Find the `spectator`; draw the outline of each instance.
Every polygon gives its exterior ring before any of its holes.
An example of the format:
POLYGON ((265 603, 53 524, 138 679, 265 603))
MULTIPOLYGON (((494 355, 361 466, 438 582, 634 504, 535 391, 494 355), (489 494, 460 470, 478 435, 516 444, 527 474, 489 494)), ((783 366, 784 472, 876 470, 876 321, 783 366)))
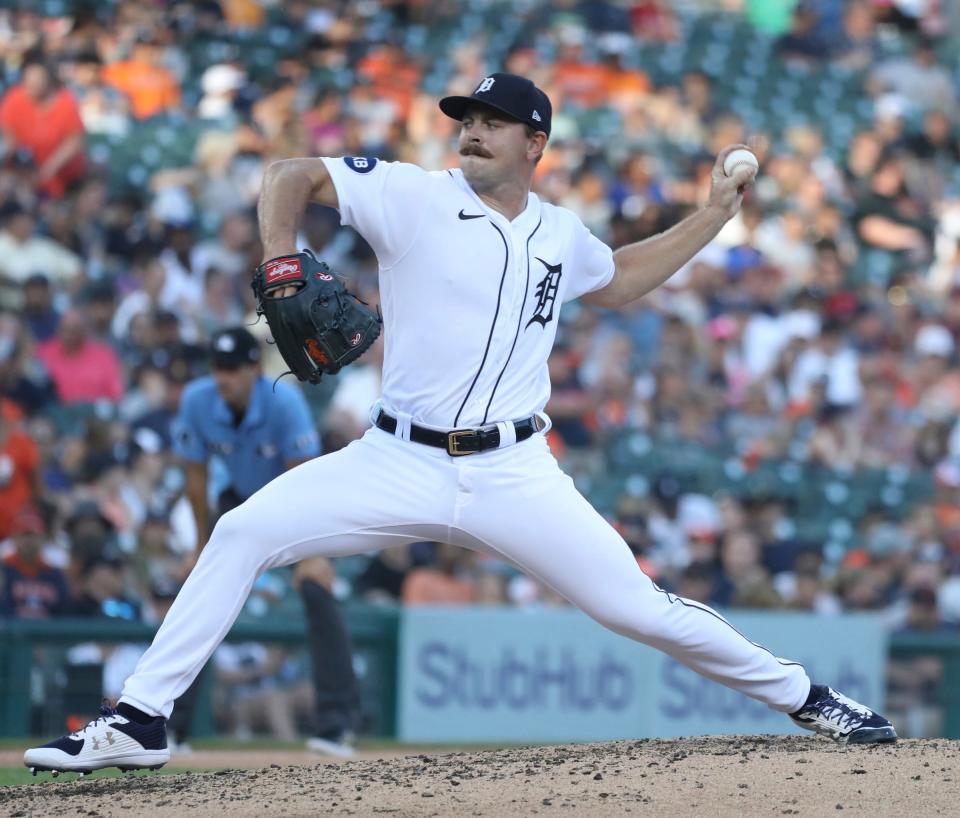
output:
MULTIPOLYGON (((302 155, 307 151, 308 141, 303 122, 296 107, 297 84, 288 77, 278 77, 272 82, 269 92, 254 104, 251 113, 251 118, 257 129, 259 140, 259 152, 268 160, 281 159, 302 155)), ((387 98, 377 96, 381 101, 387 98)))
MULTIPOLYGON (((131 326, 137 317, 143 315, 148 316, 148 324, 153 328, 152 315, 161 308, 162 295, 166 287, 166 270, 161 260, 153 256, 137 258, 133 263, 134 287, 120 302, 114 314, 111 325, 111 334, 115 340, 123 343, 128 341, 130 346, 138 346, 136 339, 131 338, 131 326)), ((150 337, 149 342, 138 345, 142 352, 146 353, 154 341, 150 337)))
POLYGON ((552 352, 549 361, 550 374, 552 386, 551 397, 546 410, 554 422, 552 436, 558 438, 558 443, 566 448, 581 449, 589 446, 592 437, 584 418, 592 407, 592 397, 582 384, 576 363, 576 353, 559 343, 552 352))
POLYGON ((915 337, 913 347, 917 362, 912 371, 913 389, 918 396, 917 407, 925 417, 936 420, 951 416, 960 410, 960 374, 952 365, 956 345, 952 335, 946 328, 938 324, 928 324, 919 328, 915 337))
POLYGON ((870 192, 859 200, 854 218, 858 237, 865 246, 889 252, 908 254, 915 260, 929 255, 933 231, 933 224, 918 202, 908 196, 902 159, 896 155, 889 155, 880 159, 870 181, 870 192))
POLYGON ((0 399, 0 540, 10 536, 16 515, 41 494, 39 453, 32 439, 19 426, 15 419, 19 416, 19 411, 7 401, 0 399))
POLYGON ((56 335, 60 319, 60 315, 53 305, 52 291, 48 277, 42 273, 35 273, 26 279, 23 284, 23 310, 22 315, 33 338, 38 343, 43 343, 50 340, 56 335))
POLYGON ((109 280, 101 280, 88 285, 78 300, 82 303, 90 332, 92 338, 108 343, 112 342, 111 328, 114 315, 117 307, 115 287, 109 280))
POLYGON ((837 599, 826 589, 817 569, 800 569, 796 572, 793 591, 788 601, 787 607, 798 610, 807 611, 824 615, 837 615, 840 611, 840 606, 837 599))
POLYGON ((83 271, 81 259, 58 243, 38 234, 36 217, 31 213, 14 203, 3 209, 4 228, 0 233, 0 308, 19 310, 23 305, 23 296, 21 288, 26 279, 39 273, 45 276, 61 293, 76 293, 83 280, 83 271))
POLYGON ((390 100, 399 119, 406 119, 410 111, 414 91, 420 84, 421 72, 416 63, 399 44, 389 43, 375 49, 359 63, 357 69, 359 76, 369 81, 373 92, 378 97, 390 100))
POLYGON ((117 552, 116 531, 114 524, 104 515, 95 501, 88 499, 84 499, 77 502, 64 524, 64 531, 67 536, 69 544, 70 561, 67 571, 71 586, 75 589, 79 589, 83 572, 87 563, 97 557, 117 552))
POLYGON ((906 140, 905 151, 923 162, 930 162, 940 166, 949 166, 960 161, 960 144, 953 130, 951 120, 945 111, 937 109, 926 112, 924 117, 922 130, 906 140))
POLYGON ((104 82, 102 61, 95 50, 80 52, 68 66, 68 82, 78 102, 80 116, 86 133, 111 135, 118 137, 126 136, 130 129, 130 106, 127 97, 122 93, 104 82))
POLYGON ((554 81, 560 94, 569 102, 584 108, 593 108, 610 98, 610 73, 607 67, 588 58, 585 54, 587 32, 579 27, 565 24, 558 33, 559 46, 557 59, 554 65, 554 81))
MULTIPOLYGON (((245 283, 251 269, 251 250, 255 241, 256 233, 252 218, 247 212, 239 211, 231 213, 224 218, 217 232, 217 237, 197 244, 193 251, 193 263, 199 273, 206 273, 213 267, 219 270, 233 283, 240 279, 245 283)), ((318 252, 326 248, 313 248, 318 252)), ((317 257, 329 258, 325 254, 317 257)))
POLYGON ((831 50, 829 44, 823 40, 817 28, 817 12, 811 4, 800 1, 794 8, 789 31, 779 38, 776 42, 776 48, 783 57, 790 59, 818 61, 826 58, 831 50))
POLYGON ((129 58, 107 65, 103 71, 103 82, 129 97, 132 114, 139 120, 171 111, 180 106, 180 91, 178 82, 172 72, 164 66, 163 46, 152 36, 142 36, 133 44, 129 58))
POLYGON ((205 308, 199 319, 203 336, 209 336, 224 328, 243 322, 245 312, 237 299, 233 280, 216 267, 209 267, 205 274, 203 303, 205 308))
POLYGON ((399 603, 402 596, 403 584, 407 575, 417 562, 413 546, 397 546, 378 551, 366 566, 354 583, 353 590, 358 596, 373 604, 388 603, 399 603))
POLYGON ((117 402, 123 397, 124 385, 119 360, 111 348, 102 342, 91 339, 87 318, 79 310, 71 309, 62 316, 57 336, 38 347, 38 355, 48 370, 55 385, 59 399, 65 403, 90 402, 101 400, 117 402))
POLYGON ((654 42, 668 42, 676 39, 679 35, 679 23, 671 5, 663 0, 640 0, 631 4, 630 9, 630 16, 632 32, 639 39, 654 42))
POLYGON ((894 385, 889 379, 876 375, 864 384, 864 398, 855 422, 863 443, 859 463, 869 467, 881 467, 897 465, 909 465, 913 463, 914 433, 903 411, 897 406, 894 385))
POLYGON ((837 322, 824 323, 815 345, 803 351, 797 358, 790 375, 789 387, 791 400, 800 405, 809 406, 814 396, 814 388, 819 385, 823 388, 826 401, 835 406, 848 407, 858 404, 861 398, 861 388, 859 372, 859 357, 856 351, 845 342, 842 325, 837 322))
POLYGON ((127 594, 129 583, 126 572, 127 563, 118 555, 106 551, 88 558, 82 565, 80 570, 77 595, 67 610, 68 614, 76 617, 118 619, 129 621, 139 621, 141 617, 141 609, 139 603, 127 594))
POLYGON ((876 66, 870 76, 871 89, 874 93, 893 92, 908 100, 923 113, 937 109, 942 110, 953 120, 958 112, 958 100, 956 87, 948 69, 940 63, 933 42, 921 37, 916 42, 911 55, 889 59, 876 66))
POLYGON ((862 448, 863 440, 852 424, 854 419, 849 410, 850 406, 827 403, 819 407, 816 418, 816 427, 810 440, 810 462, 824 466, 831 470, 852 471, 863 457, 862 448))
POLYGON ((21 149, 29 152, 36 167, 36 181, 40 190, 49 196, 58 197, 63 195, 68 186, 79 179, 84 170, 84 129, 76 102, 70 91, 58 85, 51 67, 40 59, 32 59, 24 64, 20 82, 9 89, 0 102, 0 124, 7 152, 21 149))
POLYGON ((478 590, 472 564, 475 557, 473 553, 460 548, 438 542, 435 546, 435 561, 433 565, 415 568, 408 573, 403 582, 402 589, 402 599, 405 605, 463 605, 477 602, 478 590))
POLYGON ((0 564, 0 618, 31 619, 47 619, 64 614, 69 604, 69 593, 66 581, 60 569, 49 564, 42 553, 48 533, 46 525, 38 509, 30 504, 19 509, 12 521, 9 532, 14 552, 3 558, 0 564))
POLYGON ((832 56, 834 61, 856 71, 862 71, 870 67, 879 58, 880 50, 876 35, 876 27, 872 10, 868 0, 853 0, 847 4, 842 21, 842 33, 833 47, 832 56))
POLYGON ((727 433, 745 457, 766 459, 776 457, 782 454, 788 438, 788 430, 785 423, 772 409, 766 387, 761 383, 755 383, 748 388, 741 404, 727 416, 727 433))
POLYGON ((22 414, 33 416, 53 399, 53 390, 45 371, 31 354, 32 346, 26 330, 13 315, 0 313, 0 403, 8 402, 16 406, 22 414))

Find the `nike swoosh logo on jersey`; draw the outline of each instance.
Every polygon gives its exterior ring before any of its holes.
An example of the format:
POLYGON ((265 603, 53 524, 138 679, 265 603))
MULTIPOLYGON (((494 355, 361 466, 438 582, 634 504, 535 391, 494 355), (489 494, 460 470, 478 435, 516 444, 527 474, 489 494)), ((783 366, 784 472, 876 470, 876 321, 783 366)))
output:
POLYGON ((483 218, 485 214, 466 214, 462 208, 457 217, 461 220, 468 220, 472 219, 483 218))

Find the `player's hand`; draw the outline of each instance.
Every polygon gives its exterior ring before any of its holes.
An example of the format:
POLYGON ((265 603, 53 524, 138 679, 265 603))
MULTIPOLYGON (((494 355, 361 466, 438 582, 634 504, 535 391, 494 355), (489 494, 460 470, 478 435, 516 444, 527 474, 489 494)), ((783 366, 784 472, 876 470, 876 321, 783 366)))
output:
MULTIPOLYGON (((293 244, 288 247, 281 246, 265 249, 263 256, 262 265, 270 260, 278 257, 296 255, 298 251, 293 244)), ((274 298, 283 298, 294 294, 299 290, 297 286, 291 285, 273 291, 267 294, 267 297, 274 298)))
POLYGON ((708 203, 708 207, 715 208, 721 212, 727 220, 733 217, 739 210, 742 204, 744 191, 752 184, 756 176, 756 170, 742 165, 737 168, 732 176, 727 176, 723 168, 726 157, 733 151, 739 149, 750 149, 749 145, 739 144, 733 144, 723 149, 718 155, 711 173, 711 185, 708 203))

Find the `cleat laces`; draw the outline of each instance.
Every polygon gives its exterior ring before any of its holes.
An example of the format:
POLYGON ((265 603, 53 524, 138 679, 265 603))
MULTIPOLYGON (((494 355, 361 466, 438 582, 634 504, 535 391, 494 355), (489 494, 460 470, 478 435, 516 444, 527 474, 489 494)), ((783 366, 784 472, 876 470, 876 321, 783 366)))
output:
POLYGON ((119 715, 115 708, 111 706, 105 701, 100 705, 100 715, 86 725, 81 729, 69 734, 69 738, 76 740, 82 739, 85 733, 92 728, 96 727, 101 721, 106 725, 108 719, 115 717, 119 715))
POLYGON ((829 702, 825 703, 823 699, 814 706, 827 721, 837 725, 841 730, 845 730, 861 722, 872 715, 872 711, 848 698, 831 690, 828 696, 829 702))

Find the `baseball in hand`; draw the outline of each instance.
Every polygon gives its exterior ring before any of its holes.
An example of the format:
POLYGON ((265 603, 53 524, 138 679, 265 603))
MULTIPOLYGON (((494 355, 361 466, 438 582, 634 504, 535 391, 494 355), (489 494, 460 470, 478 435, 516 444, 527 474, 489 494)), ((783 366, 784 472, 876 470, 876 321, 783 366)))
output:
POLYGON ((732 151, 724 160, 723 168, 724 172, 728 177, 733 176, 738 167, 745 166, 752 168, 755 172, 759 168, 759 164, 755 155, 751 151, 741 148, 732 151))

